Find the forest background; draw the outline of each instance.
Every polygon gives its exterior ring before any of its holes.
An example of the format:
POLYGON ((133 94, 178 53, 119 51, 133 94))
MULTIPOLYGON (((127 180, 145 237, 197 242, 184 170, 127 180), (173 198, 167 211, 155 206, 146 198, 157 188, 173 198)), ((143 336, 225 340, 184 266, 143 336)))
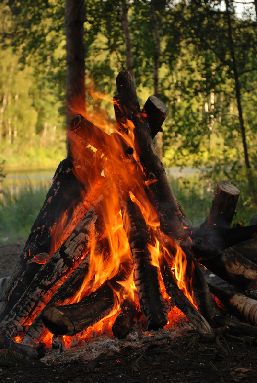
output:
MULTIPOLYGON (((140 100, 144 100, 150 94, 157 94, 167 105, 169 111, 163 134, 158 137, 156 145, 159 153, 163 152, 163 160, 166 167, 182 167, 199 168, 208 180, 229 178, 242 189, 244 212, 241 219, 249 219, 249 215, 256 211, 257 201, 256 171, 257 165, 257 123, 256 119, 257 83, 257 0, 250 1, 228 0, 223 1, 195 0, 85 0, 83 11, 87 105, 103 106, 113 118, 112 106, 103 100, 93 100, 94 89, 105 94, 113 95, 115 86, 115 76, 120 69, 127 68, 133 72, 138 87, 140 100)), ((65 106, 67 67, 66 55, 65 12, 67 1, 47 0, 36 1, 30 0, 3 0, 0 6, 0 178, 13 169, 54 169, 60 160, 65 157, 66 121, 66 110, 65 106)), ((1 202, 0 215, 3 219, 2 230, 7 227, 4 217, 14 214, 17 221, 17 201, 7 195, 1 202)), ((184 181, 178 188, 182 199, 190 205, 192 200, 198 203, 194 209, 199 209, 203 191, 196 190, 200 187, 196 184, 189 197, 184 195, 187 185, 184 181)), ((45 191, 40 190, 40 198, 36 197, 35 210, 45 191)))

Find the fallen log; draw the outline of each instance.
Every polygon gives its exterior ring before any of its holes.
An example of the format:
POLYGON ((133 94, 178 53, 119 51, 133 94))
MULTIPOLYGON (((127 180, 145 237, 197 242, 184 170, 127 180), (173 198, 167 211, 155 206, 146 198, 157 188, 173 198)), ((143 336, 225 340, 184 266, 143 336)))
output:
POLYGON ((235 248, 231 247, 219 252, 215 253, 215 257, 203 258, 201 260, 202 264, 210 270, 221 278, 226 280, 236 285, 240 288, 245 290, 250 294, 251 289, 254 295, 254 290, 257 297, 257 265, 241 255, 235 248))
POLYGON ((238 315, 246 321, 251 323, 256 326, 257 324, 257 300, 247 297, 238 290, 237 290, 231 285, 220 278, 214 275, 209 273, 207 276, 208 283, 210 287, 211 292, 217 296, 224 305, 225 307, 228 306, 238 315))
POLYGON ((161 270, 165 288, 168 294, 174 302, 175 305, 185 314, 189 321, 196 330, 201 334, 207 336, 214 336, 213 331, 211 327, 207 321, 195 307, 178 287, 174 276, 166 260, 164 258, 161 265, 161 270))
POLYGON ((135 266, 135 273, 134 280, 138 292, 141 310, 147 319, 149 330, 156 330, 163 327, 167 323, 167 319, 163 300, 160 289, 157 267, 153 265, 150 252, 147 246, 152 243, 147 226, 139 208, 128 197, 126 207, 123 211, 123 217, 124 227, 127 233, 131 251, 135 266))

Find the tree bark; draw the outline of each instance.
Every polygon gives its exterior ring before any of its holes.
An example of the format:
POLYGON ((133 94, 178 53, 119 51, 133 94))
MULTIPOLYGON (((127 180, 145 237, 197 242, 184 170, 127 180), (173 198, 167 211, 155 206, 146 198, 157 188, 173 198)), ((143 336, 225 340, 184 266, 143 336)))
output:
POLYGON ((130 34, 129 22, 128 17, 129 5, 127 0, 121 0, 121 22, 124 36, 125 44, 126 67, 133 75, 134 64, 133 66, 133 58, 131 41, 130 34))
POLYGON ((68 126, 75 109, 75 113, 82 112, 85 110, 85 52, 83 38, 83 24, 85 20, 84 5, 84 0, 66 0, 65 7, 65 25, 66 37, 67 71, 67 127, 68 126))
MULTIPOLYGON (((159 96, 159 79, 160 57, 161 52, 160 39, 160 32, 161 24, 160 7, 155 0, 151 0, 151 18, 152 30, 154 50, 153 57, 154 66, 153 70, 154 96, 159 96)), ((156 136, 154 142, 157 154, 162 161, 163 155, 163 133, 159 132, 156 136)))

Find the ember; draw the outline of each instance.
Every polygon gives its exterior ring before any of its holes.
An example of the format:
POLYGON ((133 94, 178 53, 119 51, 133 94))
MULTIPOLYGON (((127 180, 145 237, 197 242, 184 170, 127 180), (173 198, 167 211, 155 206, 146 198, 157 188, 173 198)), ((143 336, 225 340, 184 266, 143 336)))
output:
POLYGON ((224 331, 239 332, 257 335, 257 313, 257 265, 247 258, 242 242, 254 238, 257 232, 257 226, 230 228, 239 194, 237 188, 226 182, 218 185, 210 215, 204 224, 196 229, 191 228, 168 183, 163 166, 153 147, 153 137, 161 130, 166 114, 166 108, 160 100, 153 96, 148 99, 142 111, 139 105, 133 80, 128 71, 121 71, 117 78, 117 94, 113 100, 117 123, 110 122, 103 113, 88 114, 73 107, 74 116, 68 134, 69 156, 59 165, 44 204, 34 224, 21 256, 19 265, 6 290, 1 315, 1 346, 34 357, 41 353, 36 345, 42 343, 50 347, 53 335, 62 335, 64 344, 68 347, 72 342, 72 336, 87 340, 92 334, 112 331, 115 336, 123 339, 135 325, 148 330, 157 330, 173 324, 180 315, 177 309, 184 313, 192 326, 201 334, 210 338, 215 336, 216 327, 224 326, 224 331), (216 296, 226 308, 231 308, 252 326, 229 316, 216 305, 216 296), (206 267, 226 281, 211 276, 206 267))

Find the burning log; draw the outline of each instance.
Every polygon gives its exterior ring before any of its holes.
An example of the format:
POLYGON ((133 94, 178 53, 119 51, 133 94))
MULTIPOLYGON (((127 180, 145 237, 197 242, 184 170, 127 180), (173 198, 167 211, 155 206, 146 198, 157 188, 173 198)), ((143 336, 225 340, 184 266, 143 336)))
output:
POLYGON ((216 184, 215 194, 209 215, 205 223, 207 225, 210 227, 228 227, 231 225, 235 212, 236 207, 240 193, 239 189, 234 186, 233 184, 228 181, 224 181, 216 184))
POLYGON ((18 329, 22 329, 22 327, 27 325, 32 322, 37 317, 48 302, 49 302, 53 295, 69 275, 79 264, 83 259, 84 255, 84 251, 88 242, 90 233, 98 217, 94 209, 91 209, 80 222, 69 237, 60 248, 48 261, 33 277, 31 282, 13 307, 9 311, 9 307, 3 312, 2 317, 1 328, 10 336, 16 335, 18 329))
POLYGON ((73 335, 78 333, 102 319, 112 311, 115 301, 115 297, 111 282, 107 282, 100 287, 97 291, 89 295, 80 302, 75 304, 60 306, 51 306, 46 308, 42 314, 42 318, 44 323, 50 331, 56 335, 73 335))
POLYGON ((122 295, 123 288, 121 282, 125 280, 132 271, 132 262, 125 262, 120 265, 117 275, 108 281, 108 280, 98 289, 84 298, 78 303, 60 306, 49 306, 42 312, 42 318, 45 325, 56 335, 73 335, 84 330, 109 314, 115 306, 116 298, 116 294, 122 295))
MULTIPOLYGON (((188 225, 184 215, 170 187, 163 165, 154 150, 151 134, 148 122, 143 114, 141 113, 134 82, 132 76, 126 71, 121 71, 116 78, 116 84, 118 96, 116 100, 124 116, 134 124, 135 149, 146 178, 145 182, 148 189, 148 195, 159 217, 161 231, 173 240, 183 240, 185 248, 190 249, 187 242, 188 234, 188 225)), ((196 260, 188 262, 187 269, 189 273, 193 276, 195 292, 199 299, 199 301, 211 318, 213 311, 211 308, 211 298, 208 287, 196 265, 196 260), (204 293, 203 295, 200 290, 204 293)), ((169 243, 165 243, 165 247, 169 247, 169 243)))
POLYGON ((157 267, 153 265, 150 252, 148 247, 151 242, 149 231, 140 210, 135 203, 132 202, 130 198, 128 198, 126 206, 126 213, 123 213, 124 226, 128 232, 128 237, 131 251, 135 265, 135 283, 139 295, 140 307, 148 322, 148 329, 156 330, 163 327, 168 322, 165 313, 164 303, 161 295, 157 267))
POLYGON ((210 336, 213 335, 213 331, 206 319, 205 319, 195 307, 178 287, 176 281, 172 272, 166 260, 164 258, 162 262, 161 269, 162 275, 165 287, 168 294, 173 300, 175 305, 184 313, 189 320, 193 327, 201 334, 210 336))
POLYGON ((219 298, 224 305, 230 307, 246 321, 251 323, 256 326, 257 324, 257 301, 253 299, 247 297, 239 291, 237 290, 231 285, 216 276, 209 274, 208 279, 208 283, 212 292, 219 298))
POLYGON ((51 250, 51 230, 64 212, 67 214, 67 221, 69 221, 76 205, 80 200, 83 187, 77 180, 72 171, 72 164, 69 157, 60 163, 53 179, 53 182, 48 192, 44 203, 33 226, 20 258, 18 267, 15 273, 10 280, 9 284, 5 293, 6 298, 4 314, 0 315, 0 319, 15 305, 32 281, 34 277, 43 267, 51 250))
POLYGON ((121 308, 121 312, 117 317, 113 325, 112 330, 113 333, 117 338, 122 339, 126 338, 126 337, 132 329, 137 311, 135 305, 131 300, 127 299, 122 303, 121 308))

